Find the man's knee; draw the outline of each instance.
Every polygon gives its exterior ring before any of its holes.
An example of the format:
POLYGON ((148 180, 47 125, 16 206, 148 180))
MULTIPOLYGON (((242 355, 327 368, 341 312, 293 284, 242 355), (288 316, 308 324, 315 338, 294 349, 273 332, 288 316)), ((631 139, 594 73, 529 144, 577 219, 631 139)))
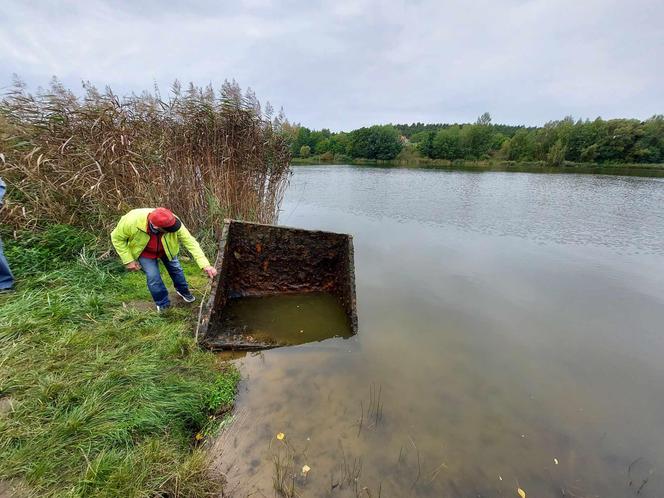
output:
POLYGON ((146 273, 147 283, 149 286, 160 285, 163 283, 160 273, 157 271, 158 272, 146 273))
POLYGON ((160 286, 164 284, 161 277, 158 268, 153 268, 145 269, 147 284, 149 287, 160 286))

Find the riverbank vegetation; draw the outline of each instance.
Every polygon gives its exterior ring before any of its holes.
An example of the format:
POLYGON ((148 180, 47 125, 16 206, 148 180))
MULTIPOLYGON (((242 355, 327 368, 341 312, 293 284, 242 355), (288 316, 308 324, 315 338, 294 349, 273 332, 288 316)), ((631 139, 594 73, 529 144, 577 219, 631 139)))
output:
MULTIPOLYGON (((214 356, 198 349, 191 332, 195 325, 189 308, 175 308, 167 315, 154 313, 146 301, 144 275, 128 274, 115 259, 97 260, 93 235, 67 226, 55 225, 42 232, 21 233, 17 241, 9 240, 6 253, 20 279, 20 292, 0 297, 0 479, 22 489, 17 496, 168 496, 206 496, 219 486, 207 476, 207 458, 200 445, 232 403, 238 376, 236 370, 217 363, 214 356)), ((192 287, 200 293, 206 284, 194 264, 184 265, 192 287)))
POLYGON ((198 233, 218 229, 224 216, 268 222, 273 220, 287 180, 290 155, 281 127, 283 115, 274 116, 270 105, 263 110, 253 91, 242 92, 238 84, 226 82, 218 93, 211 87, 190 86, 184 90, 177 81, 164 99, 158 91, 120 98, 109 88, 102 92, 87 83, 81 98, 55 80, 48 89, 32 94, 18 81, 0 102, 0 134, 2 174, 8 184, 7 204, 2 212, 2 221, 14 227, 39 227, 51 223, 68 223, 96 231, 110 228, 119 215, 136 206, 166 205, 184 219, 189 228, 198 233))
POLYGON ((644 121, 632 119, 592 120, 575 120, 570 117, 547 123, 541 127, 530 127, 493 124, 489 114, 485 113, 473 124, 423 124, 375 126, 347 132, 332 133, 328 130, 313 131, 303 127, 289 126, 291 150, 295 158, 338 162, 370 160, 387 160, 399 163, 414 162, 442 166, 455 161, 471 162, 486 161, 524 163, 530 162, 554 167, 569 163, 597 164, 638 164, 643 165, 664 163, 664 116, 656 115, 644 121))
MULTIPOLYGON (((207 436, 214 433, 233 401, 239 374, 199 348, 194 339, 197 307, 177 307, 161 315, 155 312, 142 274, 126 272, 110 249, 109 231, 121 214, 135 207, 163 205, 174 210, 204 242, 213 259, 217 231, 225 216, 265 222, 273 221, 289 174, 290 153, 281 130, 282 117, 262 108, 252 92, 242 93, 236 83, 226 83, 220 92, 191 85, 186 91, 177 84, 165 100, 157 92, 122 98, 87 85, 81 99, 55 81, 48 89, 31 95, 20 82, 0 103, 0 173, 9 187, 0 215, 5 251, 17 279, 16 292, 0 295, 0 494, 7 489, 18 488, 18 496, 208 496, 219 493, 219 484, 207 474, 208 461, 203 449, 207 436)), ((194 294, 201 299, 208 283, 197 268, 185 260, 183 265, 194 294)))

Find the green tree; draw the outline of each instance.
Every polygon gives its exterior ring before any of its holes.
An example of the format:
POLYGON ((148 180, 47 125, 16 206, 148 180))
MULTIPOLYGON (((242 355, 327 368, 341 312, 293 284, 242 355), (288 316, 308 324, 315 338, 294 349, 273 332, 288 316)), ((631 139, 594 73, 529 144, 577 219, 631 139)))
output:
POLYGON ((340 132, 336 134, 334 134, 329 138, 330 142, 329 151, 336 155, 350 155, 350 150, 351 146, 349 134, 344 132, 340 132))
POLYGON ((299 151, 299 156, 302 158, 308 158, 310 155, 311 150, 310 146, 306 145, 302 145, 299 151))
POLYGON ((299 155, 301 148, 305 145, 309 146, 310 138, 311 134, 311 130, 305 127, 299 127, 296 137, 295 141, 292 143, 291 150, 294 155, 299 155))
POLYGON ((593 121, 587 121, 578 120, 570 130, 567 139, 567 149, 566 159, 572 161, 594 161, 598 158, 599 152, 599 143, 603 141, 607 134, 606 122, 598 118, 593 121))
POLYGON ((562 139, 558 139, 553 146, 551 146, 546 157, 546 161, 549 166, 562 166, 564 162, 566 150, 566 146, 563 144, 562 139))
POLYGON ((646 120, 642 125, 642 134, 635 144, 633 155, 636 162, 647 162, 654 163, 664 161, 664 115, 656 115, 646 120))
POLYGON ((291 146, 291 153, 296 156, 301 155, 302 147, 307 145, 311 154, 376 159, 394 159, 404 147, 401 141, 403 136, 409 137, 411 145, 400 158, 411 157, 415 154, 426 157, 454 160, 459 159, 475 160, 496 157, 517 161, 545 161, 549 164, 561 164, 565 161, 600 162, 628 162, 651 163, 664 161, 664 116, 656 115, 643 122, 634 119, 592 120, 574 120, 571 116, 555 121, 548 122, 540 128, 493 124, 489 113, 484 113, 472 124, 433 124, 415 123, 408 125, 393 125, 365 127, 349 132, 332 133, 329 129, 313 130, 280 120, 281 132, 291 146))
POLYGON ((504 142, 510 139, 501 132, 494 132, 491 138, 491 146, 490 144, 491 151, 496 152, 500 150, 504 142))
POLYGON ((462 151, 460 141, 460 133, 461 129, 457 124, 448 128, 442 129, 437 132, 433 139, 432 145, 433 153, 433 157, 443 159, 453 160, 462 158, 462 151))
POLYGON ((390 125, 381 126, 377 125, 368 128, 361 128, 352 132, 350 138, 350 152, 353 157, 361 158, 387 160, 394 159, 399 153, 403 146, 400 139, 400 135, 396 129, 390 125))
MULTIPOLYGON (((460 131, 460 145, 463 158, 468 159, 482 159, 487 157, 491 149, 493 131, 491 126, 484 124, 476 124, 472 125, 464 125, 460 131)), ((484 119, 490 119, 490 117, 484 119)))
POLYGON ((641 133, 640 126, 640 122, 636 120, 617 119, 606 121, 607 133, 599 143, 598 155, 597 159, 601 162, 612 162, 629 161, 633 159, 632 152, 637 141, 641 133))
POLYGON ((420 131, 420 132, 413 134, 410 140, 417 145, 417 149, 422 156, 431 158, 434 157, 434 149, 433 145, 435 134, 435 132, 429 131, 420 131))
POLYGON ((489 113, 488 112, 484 112, 483 114, 479 116, 475 124, 482 126, 489 126, 491 123, 492 119, 489 113))
POLYGON ((330 149, 330 138, 323 138, 323 139, 319 141, 316 145, 314 150, 317 155, 321 155, 326 153, 331 150, 330 149))
POLYGON ((515 161, 526 161, 534 159, 535 144, 534 133, 522 128, 507 142, 503 149, 503 153, 505 154, 507 159, 515 161))
POLYGON ((310 147, 312 151, 316 151, 318 149, 318 145, 322 142, 329 139, 330 134, 330 130, 325 129, 318 131, 312 131, 309 136, 309 138, 306 144, 310 147))

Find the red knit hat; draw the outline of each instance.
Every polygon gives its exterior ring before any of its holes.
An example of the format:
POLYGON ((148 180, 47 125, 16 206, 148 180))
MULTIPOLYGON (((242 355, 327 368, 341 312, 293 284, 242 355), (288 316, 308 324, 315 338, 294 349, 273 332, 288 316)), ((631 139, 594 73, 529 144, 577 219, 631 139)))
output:
POLYGON ((152 223, 155 227, 164 229, 168 231, 174 231, 179 228, 180 222, 171 211, 167 209, 162 207, 158 207, 151 212, 148 216, 148 221, 152 223))

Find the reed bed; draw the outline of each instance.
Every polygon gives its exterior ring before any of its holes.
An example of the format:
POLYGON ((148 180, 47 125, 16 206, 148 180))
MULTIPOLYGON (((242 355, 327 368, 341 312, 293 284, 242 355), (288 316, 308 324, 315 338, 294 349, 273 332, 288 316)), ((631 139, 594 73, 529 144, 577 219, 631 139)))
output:
POLYGON ((9 193, 5 207, 0 214, 0 220, 15 229, 41 227, 54 223, 63 223, 97 231, 108 230, 122 213, 135 207, 164 206, 174 210, 197 234, 212 236, 220 229, 224 216, 268 223, 274 221, 289 175, 290 152, 281 131, 283 113, 275 116, 269 104, 263 109, 252 90, 243 93, 236 82, 225 82, 220 90, 190 84, 185 91, 177 81, 163 98, 158 89, 121 98, 109 88, 102 92, 90 84, 83 84, 84 96, 77 96, 55 79, 47 89, 30 94, 21 82, 16 82, 0 101, 0 174, 8 184, 9 193))

